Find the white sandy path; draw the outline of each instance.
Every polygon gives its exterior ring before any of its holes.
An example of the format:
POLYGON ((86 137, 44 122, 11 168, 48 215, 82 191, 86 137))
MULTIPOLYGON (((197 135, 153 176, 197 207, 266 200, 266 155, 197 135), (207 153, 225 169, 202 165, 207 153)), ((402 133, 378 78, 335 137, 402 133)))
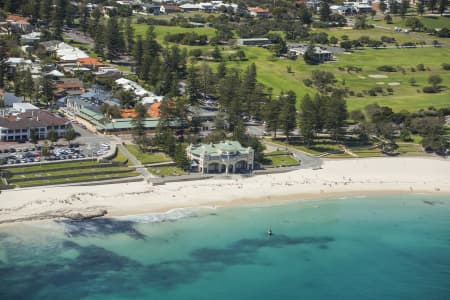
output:
POLYGON ((325 160, 321 170, 299 170, 287 173, 255 176, 249 178, 235 177, 231 179, 214 179, 173 183, 157 186, 153 186, 143 182, 124 184, 89 186, 46 187, 3 191, 0 195, 0 223, 11 222, 15 220, 51 218, 51 215, 63 211, 81 212, 98 208, 108 209, 108 214, 113 216, 165 211, 175 208, 203 206, 223 206, 273 202, 290 199, 304 199, 331 196, 339 194, 400 193, 420 192, 444 194, 450 194, 450 160, 434 158, 369 158, 365 159, 325 160))

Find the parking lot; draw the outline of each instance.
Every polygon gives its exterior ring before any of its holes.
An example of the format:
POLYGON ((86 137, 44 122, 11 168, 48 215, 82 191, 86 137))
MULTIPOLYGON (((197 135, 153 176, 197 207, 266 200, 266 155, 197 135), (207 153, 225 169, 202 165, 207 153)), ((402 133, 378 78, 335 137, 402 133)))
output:
POLYGON ((92 145, 90 144, 81 146, 79 143, 73 143, 68 145, 62 145, 58 144, 52 145, 47 145, 40 144, 36 145, 24 144, 15 144, 7 146, 3 145, 0 146, 0 163, 9 165, 16 164, 25 164, 46 161, 73 160, 88 158, 94 158, 105 155, 109 152, 111 145, 107 143, 97 144, 92 145))

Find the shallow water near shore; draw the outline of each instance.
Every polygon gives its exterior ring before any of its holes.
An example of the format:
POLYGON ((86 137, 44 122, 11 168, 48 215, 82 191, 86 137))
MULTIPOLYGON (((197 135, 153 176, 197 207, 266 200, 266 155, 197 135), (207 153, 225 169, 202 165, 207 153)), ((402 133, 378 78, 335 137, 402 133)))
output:
POLYGON ((294 202, 267 206, 234 207, 218 209, 174 210, 168 213, 98 219, 80 222, 66 221, 17 224, 0 228, 0 299, 426 299, 450 299, 450 198, 444 196, 414 195, 366 196, 294 202), (271 238, 265 234, 270 226, 275 234, 271 238))

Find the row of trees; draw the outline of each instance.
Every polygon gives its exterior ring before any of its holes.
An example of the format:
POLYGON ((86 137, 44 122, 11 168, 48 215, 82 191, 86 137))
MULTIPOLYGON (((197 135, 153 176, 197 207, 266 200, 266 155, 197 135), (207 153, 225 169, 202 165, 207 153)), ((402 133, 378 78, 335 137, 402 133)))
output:
POLYGON ((450 146, 448 140, 444 135, 445 116, 450 112, 448 108, 437 110, 431 107, 427 110, 422 110, 416 113, 411 113, 407 111, 403 111, 396 113, 389 107, 376 104, 371 104, 365 107, 365 113, 360 110, 355 110, 350 113, 350 118, 361 123, 360 130, 360 136, 362 140, 368 141, 370 135, 375 135, 384 139, 383 144, 388 146, 392 150, 397 149, 396 142, 397 139, 407 142, 413 141, 412 136, 414 134, 422 136, 422 145, 427 151, 441 153, 445 153, 446 149, 450 146))
POLYGON ((163 48, 156 40, 156 35, 154 31, 154 27, 150 26, 144 40, 139 34, 133 49, 133 55, 136 62, 135 71, 139 79, 143 80, 147 84, 152 87, 155 93, 170 97, 179 95, 178 82, 186 76, 186 67, 187 53, 186 48, 182 50, 176 45, 170 47, 167 45, 163 48))

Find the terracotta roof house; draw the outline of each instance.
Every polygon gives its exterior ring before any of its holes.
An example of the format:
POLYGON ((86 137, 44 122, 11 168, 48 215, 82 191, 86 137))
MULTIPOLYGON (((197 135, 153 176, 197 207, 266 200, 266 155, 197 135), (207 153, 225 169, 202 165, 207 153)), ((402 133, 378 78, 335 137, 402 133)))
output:
POLYGON ((90 57, 86 57, 84 58, 78 58, 77 62, 80 67, 84 67, 88 68, 92 70, 98 70, 99 66, 100 67, 106 66, 101 62, 99 61, 95 58, 90 57))
POLYGON ((85 91, 83 84, 79 79, 75 78, 61 78, 53 83, 54 93, 55 97, 59 98, 64 96, 71 95, 80 95, 84 93, 85 91))
POLYGON ((249 10, 250 15, 257 17, 262 17, 264 18, 269 17, 271 16, 271 12, 270 14, 269 10, 258 7, 247 7, 248 12, 249 10))
POLYGON ((17 15, 8 15, 6 18, 6 22, 10 24, 11 28, 12 31, 15 32, 24 34, 31 33, 32 29, 32 25, 28 22, 28 18, 17 15))

